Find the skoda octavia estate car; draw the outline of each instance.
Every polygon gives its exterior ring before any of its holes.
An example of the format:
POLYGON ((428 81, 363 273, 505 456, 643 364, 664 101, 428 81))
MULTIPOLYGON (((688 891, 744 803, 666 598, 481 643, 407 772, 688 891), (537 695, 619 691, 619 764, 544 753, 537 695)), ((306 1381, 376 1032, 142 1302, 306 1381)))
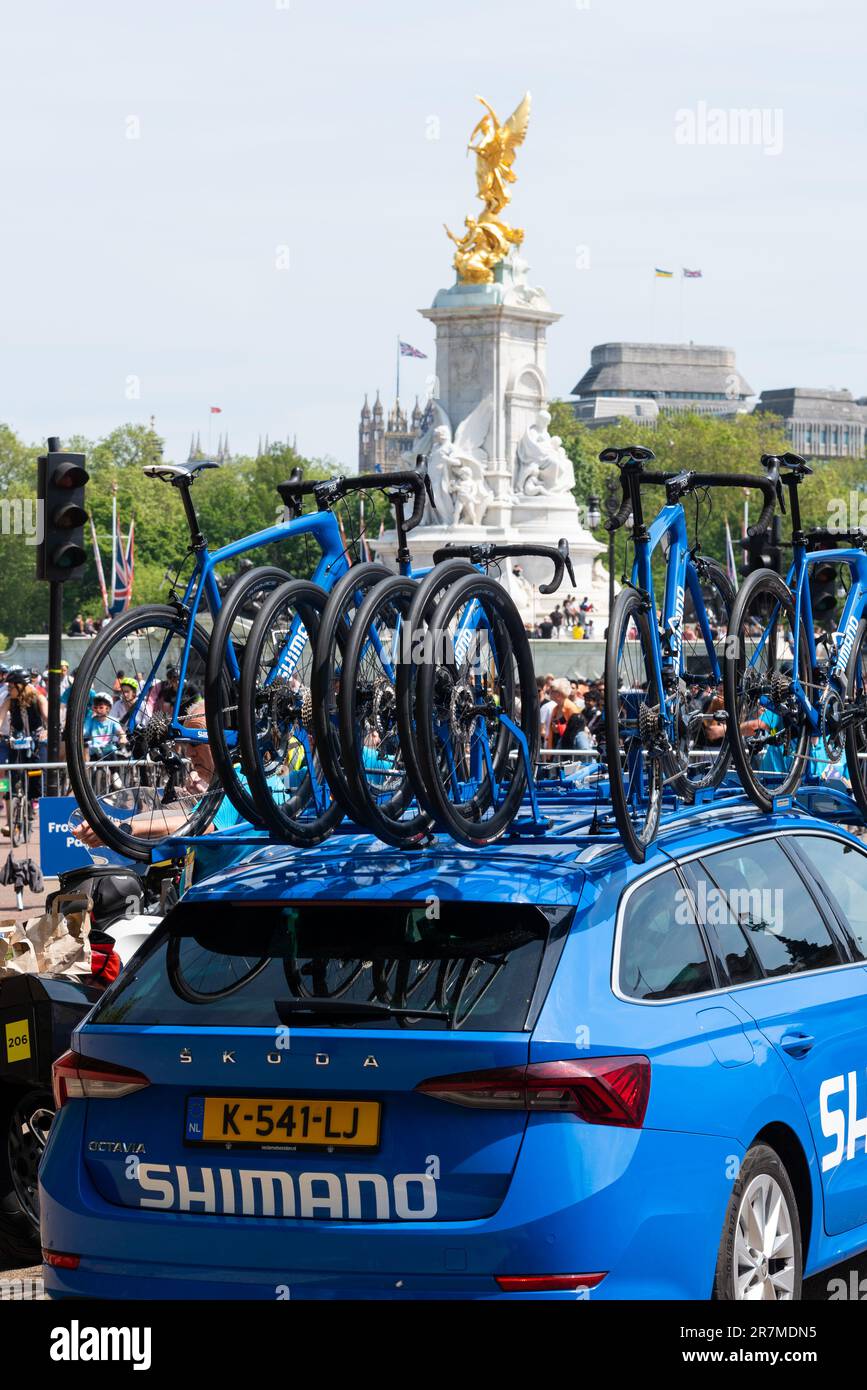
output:
POLYGON ((72 1048, 54 1066, 58 1114, 40 1170, 46 1288, 52 1296, 203 1298, 473 1297, 797 1299, 803 1278, 867 1247, 867 854, 859 841, 831 823, 798 810, 764 817, 735 797, 711 810, 696 807, 665 828, 642 866, 576 820, 544 837, 471 851, 444 844, 400 854, 367 837, 339 837, 311 852, 251 844, 245 864, 212 874, 189 891, 73 1035, 72 1048))

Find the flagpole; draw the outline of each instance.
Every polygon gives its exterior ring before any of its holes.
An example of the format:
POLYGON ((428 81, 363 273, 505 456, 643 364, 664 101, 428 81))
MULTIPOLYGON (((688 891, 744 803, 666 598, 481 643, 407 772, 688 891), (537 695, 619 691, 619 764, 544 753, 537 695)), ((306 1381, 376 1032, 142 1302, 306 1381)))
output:
POLYGON ((684 334, 684 289, 685 275, 682 267, 680 282, 681 286, 680 293, 680 338, 682 343, 686 342, 684 334))
POLYGON ((398 334, 397 339, 396 368, 396 402, 399 402, 400 388, 400 334, 398 334))
POLYGON ((117 504, 116 500, 117 490, 117 483, 113 481, 112 486, 112 564, 111 595, 110 600, 112 607, 114 603, 116 583, 116 538, 117 516, 117 504))

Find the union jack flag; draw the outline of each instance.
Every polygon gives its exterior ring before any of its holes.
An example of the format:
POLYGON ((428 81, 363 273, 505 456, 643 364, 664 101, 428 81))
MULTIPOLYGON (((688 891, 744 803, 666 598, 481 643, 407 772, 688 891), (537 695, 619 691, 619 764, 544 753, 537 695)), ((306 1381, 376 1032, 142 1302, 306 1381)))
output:
POLYGON ((134 520, 132 519, 125 548, 120 526, 115 526, 112 598, 109 611, 113 617, 127 610, 130 604, 134 574, 134 520))
POLYGON ((426 354, 409 344, 400 340, 400 352, 401 356, 423 359, 428 358, 426 354))

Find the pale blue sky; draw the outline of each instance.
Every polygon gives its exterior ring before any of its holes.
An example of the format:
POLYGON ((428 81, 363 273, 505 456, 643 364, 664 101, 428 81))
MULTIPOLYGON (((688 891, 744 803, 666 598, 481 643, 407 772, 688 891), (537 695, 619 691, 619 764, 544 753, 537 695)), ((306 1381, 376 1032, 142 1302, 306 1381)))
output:
MULTIPOLYGON (((457 229, 475 204, 473 166, 463 151, 483 93, 505 118, 527 87, 535 104, 509 216, 526 230, 525 254, 563 319, 548 335, 551 394, 567 394, 587 365, 591 344, 612 339, 681 339, 681 284, 654 281, 653 268, 701 267, 704 280, 684 286, 684 337, 737 347, 739 366, 753 388, 835 384, 865 395, 865 12, 861 0, 533 0, 369 0, 138 0, 3 0, 0 105, 0 274, 0 416, 30 441, 51 433, 100 435, 121 421, 155 418, 171 456, 185 456, 191 430, 207 435, 209 405, 223 406, 214 429, 227 428, 235 450, 255 450, 258 436, 297 434, 300 449, 355 464, 361 395, 380 386, 391 403, 396 333, 432 355, 433 331, 415 312, 453 279, 443 221, 457 229), (782 151, 775 156, 754 145, 681 145, 675 140, 676 112, 711 107, 782 111, 782 151), (140 379, 140 399, 126 398, 130 377, 140 379), (275 265, 288 246, 289 269, 275 265)), ((404 364, 404 399, 422 391, 432 359, 404 364)))

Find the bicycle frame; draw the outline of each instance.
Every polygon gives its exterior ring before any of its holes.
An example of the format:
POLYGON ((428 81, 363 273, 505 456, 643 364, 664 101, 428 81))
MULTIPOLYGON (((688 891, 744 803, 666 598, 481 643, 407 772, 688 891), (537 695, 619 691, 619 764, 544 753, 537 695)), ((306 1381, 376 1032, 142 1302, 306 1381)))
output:
POLYGON ((631 584, 647 597, 654 619, 650 624, 654 678, 662 700, 666 722, 671 718, 663 675, 664 671, 673 671, 679 676, 683 674, 683 618, 687 588, 692 598, 703 639, 707 648, 713 680, 721 680, 721 671, 709 623, 696 567, 692 562, 684 509, 680 503, 665 505, 649 525, 646 539, 636 539, 631 584), (663 651, 655 616, 657 612, 652 569, 652 553, 667 537, 669 542, 662 612, 662 628, 667 637, 667 651, 663 651))
MULTIPOLYGON (((175 702, 175 711, 179 710, 186 677, 196 617, 203 602, 213 617, 222 606, 214 572, 218 566, 260 546, 308 535, 315 539, 322 553, 313 575, 313 581, 328 588, 348 569, 349 563, 336 519, 330 511, 318 511, 264 529, 212 552, 205 544, 196 549, 193 568, 179 605, 188 620, 182 655, 178 670, 178 696, 175 702)), ((130 725, 135 721, 151 691, 153 680, 171 639, 168 635, 130 712, 130 725)), ((175 716, 170 733, 190 742, 207 742, 208 731, 181 725, 175 716)), ((230 644, 229 663, 232 674, 236 679, 240 669, 230 644)))
MULTIPOLYGON (((842 612, 838 629, 834 633, 835 648, 828 673, 828 680, 837 679, 842 683, 855 640, 859 623, 867 607, 867 553, 860 549, 808 551, 803 543, 795 542, 793 560, 785 582, 795 598, 795 623, 792 680, 792 689, 814 732, 818 735, 821 716, 820 709, 811 700, 800 678, 800 647, 802 624, 806 641, 810 672, 816 671, 818 663, 809 582, 809 570, 812 565, 828 562, 849 565, 852 576, 852 583, 842 612)), ((750 661, 751 667, 761 654, 768 633, 772 627, 779 611, 775 608, 760 642, 756 646, 750 661)))

